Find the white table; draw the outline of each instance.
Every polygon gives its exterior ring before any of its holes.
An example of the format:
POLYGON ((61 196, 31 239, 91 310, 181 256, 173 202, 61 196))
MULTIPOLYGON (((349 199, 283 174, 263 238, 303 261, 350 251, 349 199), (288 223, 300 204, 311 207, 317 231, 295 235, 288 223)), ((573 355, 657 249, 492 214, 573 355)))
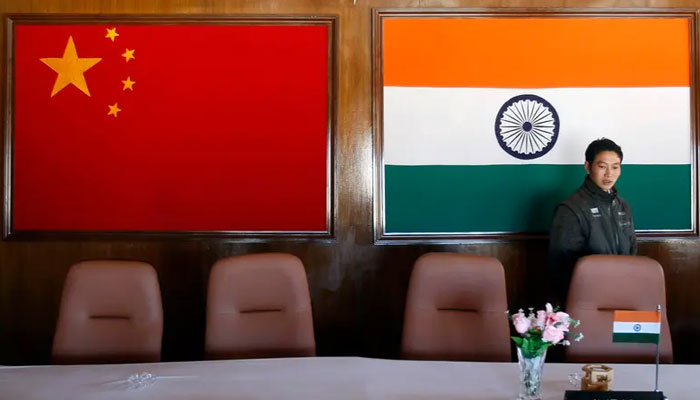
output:
MULTIPOLYGON (((301 358, 105 365, 68 366, 0 367, 0 399, 18 400, 23 399, 69 400, 92 399, 231 399, 242 400, 265 399, 388 399, 415 400, 420 399, 443 400, 473 399, 488 400, 515 399, 518 389, 517 363, 435 362, 373 359, 349 357, 301 358), (129 375, 145 371, 158 376, 153 384, 137 389, 128 389, 124 381, 129 375)), ((660 387, 671 400, 695 400, 700 398, 700 365, 662 365, 660 371, 660 387)), ((615 390, 653 390, 654 365, 609 364, 615 368, 615 390)), ((543 400, 561 400, 565 390, 572 389, 567 375, 580 371, 580 364, 552 364, 545 364, 543 383, 543 400)))

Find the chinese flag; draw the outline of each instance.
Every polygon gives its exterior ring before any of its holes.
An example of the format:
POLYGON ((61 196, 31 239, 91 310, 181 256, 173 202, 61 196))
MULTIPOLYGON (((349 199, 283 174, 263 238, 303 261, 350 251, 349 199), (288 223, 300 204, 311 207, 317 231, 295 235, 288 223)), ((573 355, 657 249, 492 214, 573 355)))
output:
POLYGON ((328 97, 329 27, 319 25, 18 25, 14 32, 14 77, 12 229, 23 231, 250 231, 327 232, 329 121, 328 97))

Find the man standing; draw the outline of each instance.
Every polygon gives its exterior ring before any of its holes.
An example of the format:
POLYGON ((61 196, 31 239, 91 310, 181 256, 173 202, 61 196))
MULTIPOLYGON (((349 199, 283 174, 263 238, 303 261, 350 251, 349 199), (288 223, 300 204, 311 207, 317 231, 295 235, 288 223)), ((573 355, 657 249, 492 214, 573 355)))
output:
POLYGON ((637 253, 637 245, 631 210, 627 202, 618 196, 617 190, 614 186, 621 173, 621 164, 623 157, 622 149, 611 140, 603 138, 591 142, 585 152, 585 168, 588 173, 581 187, 566 200, 557 206, 550 234, 549 263, 555 291, 562 305, 565 300, 575 262, 581 257, 592 254, 609 254, 632 255, 637 253))

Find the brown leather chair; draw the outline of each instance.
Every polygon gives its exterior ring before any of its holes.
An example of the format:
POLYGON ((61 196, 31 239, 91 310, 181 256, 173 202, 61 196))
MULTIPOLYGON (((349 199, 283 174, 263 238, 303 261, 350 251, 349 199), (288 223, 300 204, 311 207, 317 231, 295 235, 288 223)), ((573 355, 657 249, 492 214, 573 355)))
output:
POLYGON ((651 311, 656 310, 658 305, 662 305, 661 341, 660 346, 661 362, 673 363, 672 342, 666 312, 666 299, 663 269, 654 259, 639 256, 603 255, 592 255, 581 258, 575 266, 569 291, 566 310, 572 317, 581 321, 581 326, 576 329, 584 334, 583 340, 574 343, 566 349, 566 359, 571 362, 610 363, 631 363, 638 362, 651 363, 655 362, 656 346, 652 344, 622 343, 612 343, 613 310, 638 310, 651 311))
POLYGON ((307 279, 302 261, 294 255, 281 253, 266 253, 228 257, 215 262, 210 274, 208 291, 205 352, 209 359, 315 356, 315 344, 311 306, 307 279))
POLYGON ((429 253, 418 258, 414 265, 408 290, 402 341, 402 357, 408 359, 489 361, 510 361, 509 325, 506 314, 507 302, 504 272, 501 262, 491 257, 451 253, 429 253))
POLYGON ((97 260, 77 263, 70 268, 64 286, 57 325, 53 343, 52 358, 54 363, 63 364, 92 363, 160 362, 163 319, 160 291, 156 272, 151 265, 135 261, 97 260))

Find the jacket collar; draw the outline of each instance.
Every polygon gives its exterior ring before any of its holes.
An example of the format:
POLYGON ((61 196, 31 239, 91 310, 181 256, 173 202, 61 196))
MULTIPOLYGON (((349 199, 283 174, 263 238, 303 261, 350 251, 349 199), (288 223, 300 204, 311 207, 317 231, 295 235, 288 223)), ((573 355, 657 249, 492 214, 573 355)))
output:
POLYGON ((603 190, 591 179, 589 175, 586 175, 583 185, 584 189, 592 196, 597 199, 609 202, 617 198, 618 192, 614 186, 609 193, 603 190))

